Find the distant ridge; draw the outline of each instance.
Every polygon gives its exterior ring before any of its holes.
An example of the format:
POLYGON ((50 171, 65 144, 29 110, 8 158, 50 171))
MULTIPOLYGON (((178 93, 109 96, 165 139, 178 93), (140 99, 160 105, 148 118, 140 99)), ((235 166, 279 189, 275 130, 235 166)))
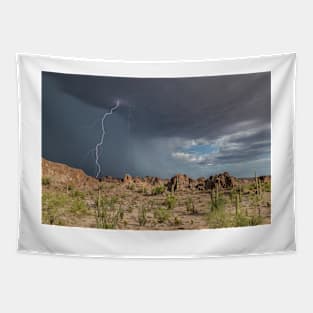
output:
MULTIPOLYGON (((120 184, 140 186, 142 187, 151 186, 164 186, 169 191, 181 191, 189 189, 196 190, 209 190, 213 188, 217 185, 222 189, 226 189, 234 187, 242 183, 252 182, 255 178, 237 178, 231 175, 227 172, 222 173, 208 177, 200 177, 196 179, 191 178, 184 174, 177 174, 170 178, 164 179, 152 176, 138 177, 139 176, 133 177, 126 173, 123 179, 106 176, 99 179, 88 175, 81 169, 74 168, 64 164, 47 160, 42 157, 42 177, 50 177, 55 183, 71 185, 82 188, 87 187, 98 188, 100 182, 116 183, 120 184)), ((272 180, 270 176, 259 176, 259 179, 264 182, 272 180)))

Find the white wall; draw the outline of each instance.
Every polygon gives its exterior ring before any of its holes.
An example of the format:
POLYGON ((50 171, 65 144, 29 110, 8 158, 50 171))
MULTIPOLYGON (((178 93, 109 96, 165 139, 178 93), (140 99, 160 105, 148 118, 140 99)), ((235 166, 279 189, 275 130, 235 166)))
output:
POLYGON ((0 93, 1 97, 0 114, 0 140, 1 144, 0 181, 1 208, 0 223, 0 311, 59 312, 65 311, 91 312, 95 310, 114 312, 134 311, 141 312, 230 312, 296 311, 302 306, 308 312, 313 308, 309 286, 313 279, 312 262, 313 211, 311 197, 312 171, 310 162, 312 158, 312 89, 311 85, 312 59, 312 11, 309 6, 310 1, 217 1, 213 4, 209 1, 153 1, 86 1, 84 6, 75 1, 20 1, 13 0, 0 2, 0 93), (18 200, 17 195, 17 117, 15 52, 24 52, 94 58, 119 58, 135 60, 219 58, 290 52, 297 52, 298 57, 296 145, 297 236, 298 252, 294 255, 175 261, 153 261, 84 259, 16 254, 18 200))

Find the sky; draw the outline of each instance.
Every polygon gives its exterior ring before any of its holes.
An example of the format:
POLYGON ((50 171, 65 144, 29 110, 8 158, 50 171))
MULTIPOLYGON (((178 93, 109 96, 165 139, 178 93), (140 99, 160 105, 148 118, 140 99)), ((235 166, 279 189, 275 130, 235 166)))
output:
POLYGON ((135 176, 155 176, 166 178, 182 173, 194 178, 205 177, 226 171, 237 177, 252 177, 255 172, 259 175, 270 175, 271 131, 271 72, 253 73, 236 75, 178 78, 139 78, 96 76, 42 72, 42 156, 48 160, 64 163, 73 167, 82 169, 89 175, 124 177, 125 173, 135 176), (98 167, 96 161, 96 145, 102 143, 98 148, 98 167), (104 134, 102 142, 102 118, 106 113, 103 123, 104 134), (113 109, 112 115, 106 114, 113 109))

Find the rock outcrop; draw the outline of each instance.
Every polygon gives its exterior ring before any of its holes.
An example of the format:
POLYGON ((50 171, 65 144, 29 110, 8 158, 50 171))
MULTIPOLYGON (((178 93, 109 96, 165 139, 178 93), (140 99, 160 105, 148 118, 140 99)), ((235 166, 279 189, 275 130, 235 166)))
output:
POLYGON ((211 176, 206 180, 205 185, 205 189, 212 189, 217 185, 221 188, 225 189, 234 187, 236 184, 236 179, 229 174, 228 172, 224 172, 224 173, 219 174, 212 176, 211 176))
POLYGON ((201 191, 208 190, 214 188, 217 183, 221 189, 231 188, 236 185, 236 179, 227 172, 225 172, 214 176, 210 176, 209 178, 201 177, 197 179, 193 179, 184 174, 177 174, 170 179, 163 179, 156 177, 147 176, 143 178, 137 177, 132 177, 128 174, 122 179, 123 183, 128 184, 134 184, 138 186, 164 186, 170 192, 182 191, 189 190, 197 190, 201 191))
MULTIPOLYGON (((227 172, 221 173, 208 178, 204 177, 193 179, 184 174, 177 174, 169 179, 165 179, 151 176, 141 177, 133 177, 127 173, 122 179, 109 176, 105 176, 100 179, 97 179, 86 174, 80 169, 76 169, 66 165, 42 159, 42 177, 46 177, 52 180, 54 184, 73 186, 83 189, 86 187, 98 188, 99 182, 122 184, 126 187, 137 187, 151 190, 155 187, 159 186, 164 187, 167 191, 172 192, 192 190, 204 191, 213 189, 217 184, 220 189, 227 189, 235 187, 239 184, 252 183, 255 181, 255 177, 245 178, 236 178, 232 176, 227 172)), ((258 176, 261 183, 271 182, 271 176, 258 176)))
POLYGON ((195 188, 200 191, 202 191, 206 189, 206 179, 205 177, 201 177, 197 179, 195 184, 195 188))
POLYGON ((184 174, 177 174, 171 178, 167 185, 168 191, 174 192, 176 191, 180 191, 188 189, 191 189, 193 185, 193 180, 186 175, 184 174))

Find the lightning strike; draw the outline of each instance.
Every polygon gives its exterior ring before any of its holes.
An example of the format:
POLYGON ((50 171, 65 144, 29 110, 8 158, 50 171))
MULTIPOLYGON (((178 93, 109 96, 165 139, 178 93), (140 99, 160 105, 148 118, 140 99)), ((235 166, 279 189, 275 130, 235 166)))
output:
POLYGON ((102 129, 100 141, 96 144, 95 149, 95 162, 97 167, 97 171, 96 178, 99 178, 99 176, 101 172, 101 166, 99 162, 99 149, 103 144, 104 137, 106 132, 105 133, 104 125, 104 121, 108 115, 109 116, 112 115, 115 110, 118 109, 119 105, 119 101, 117 101, 115 106, 111 108, 110 112, 106 112, 103 116, 101 120, 101 131, 102 129))

